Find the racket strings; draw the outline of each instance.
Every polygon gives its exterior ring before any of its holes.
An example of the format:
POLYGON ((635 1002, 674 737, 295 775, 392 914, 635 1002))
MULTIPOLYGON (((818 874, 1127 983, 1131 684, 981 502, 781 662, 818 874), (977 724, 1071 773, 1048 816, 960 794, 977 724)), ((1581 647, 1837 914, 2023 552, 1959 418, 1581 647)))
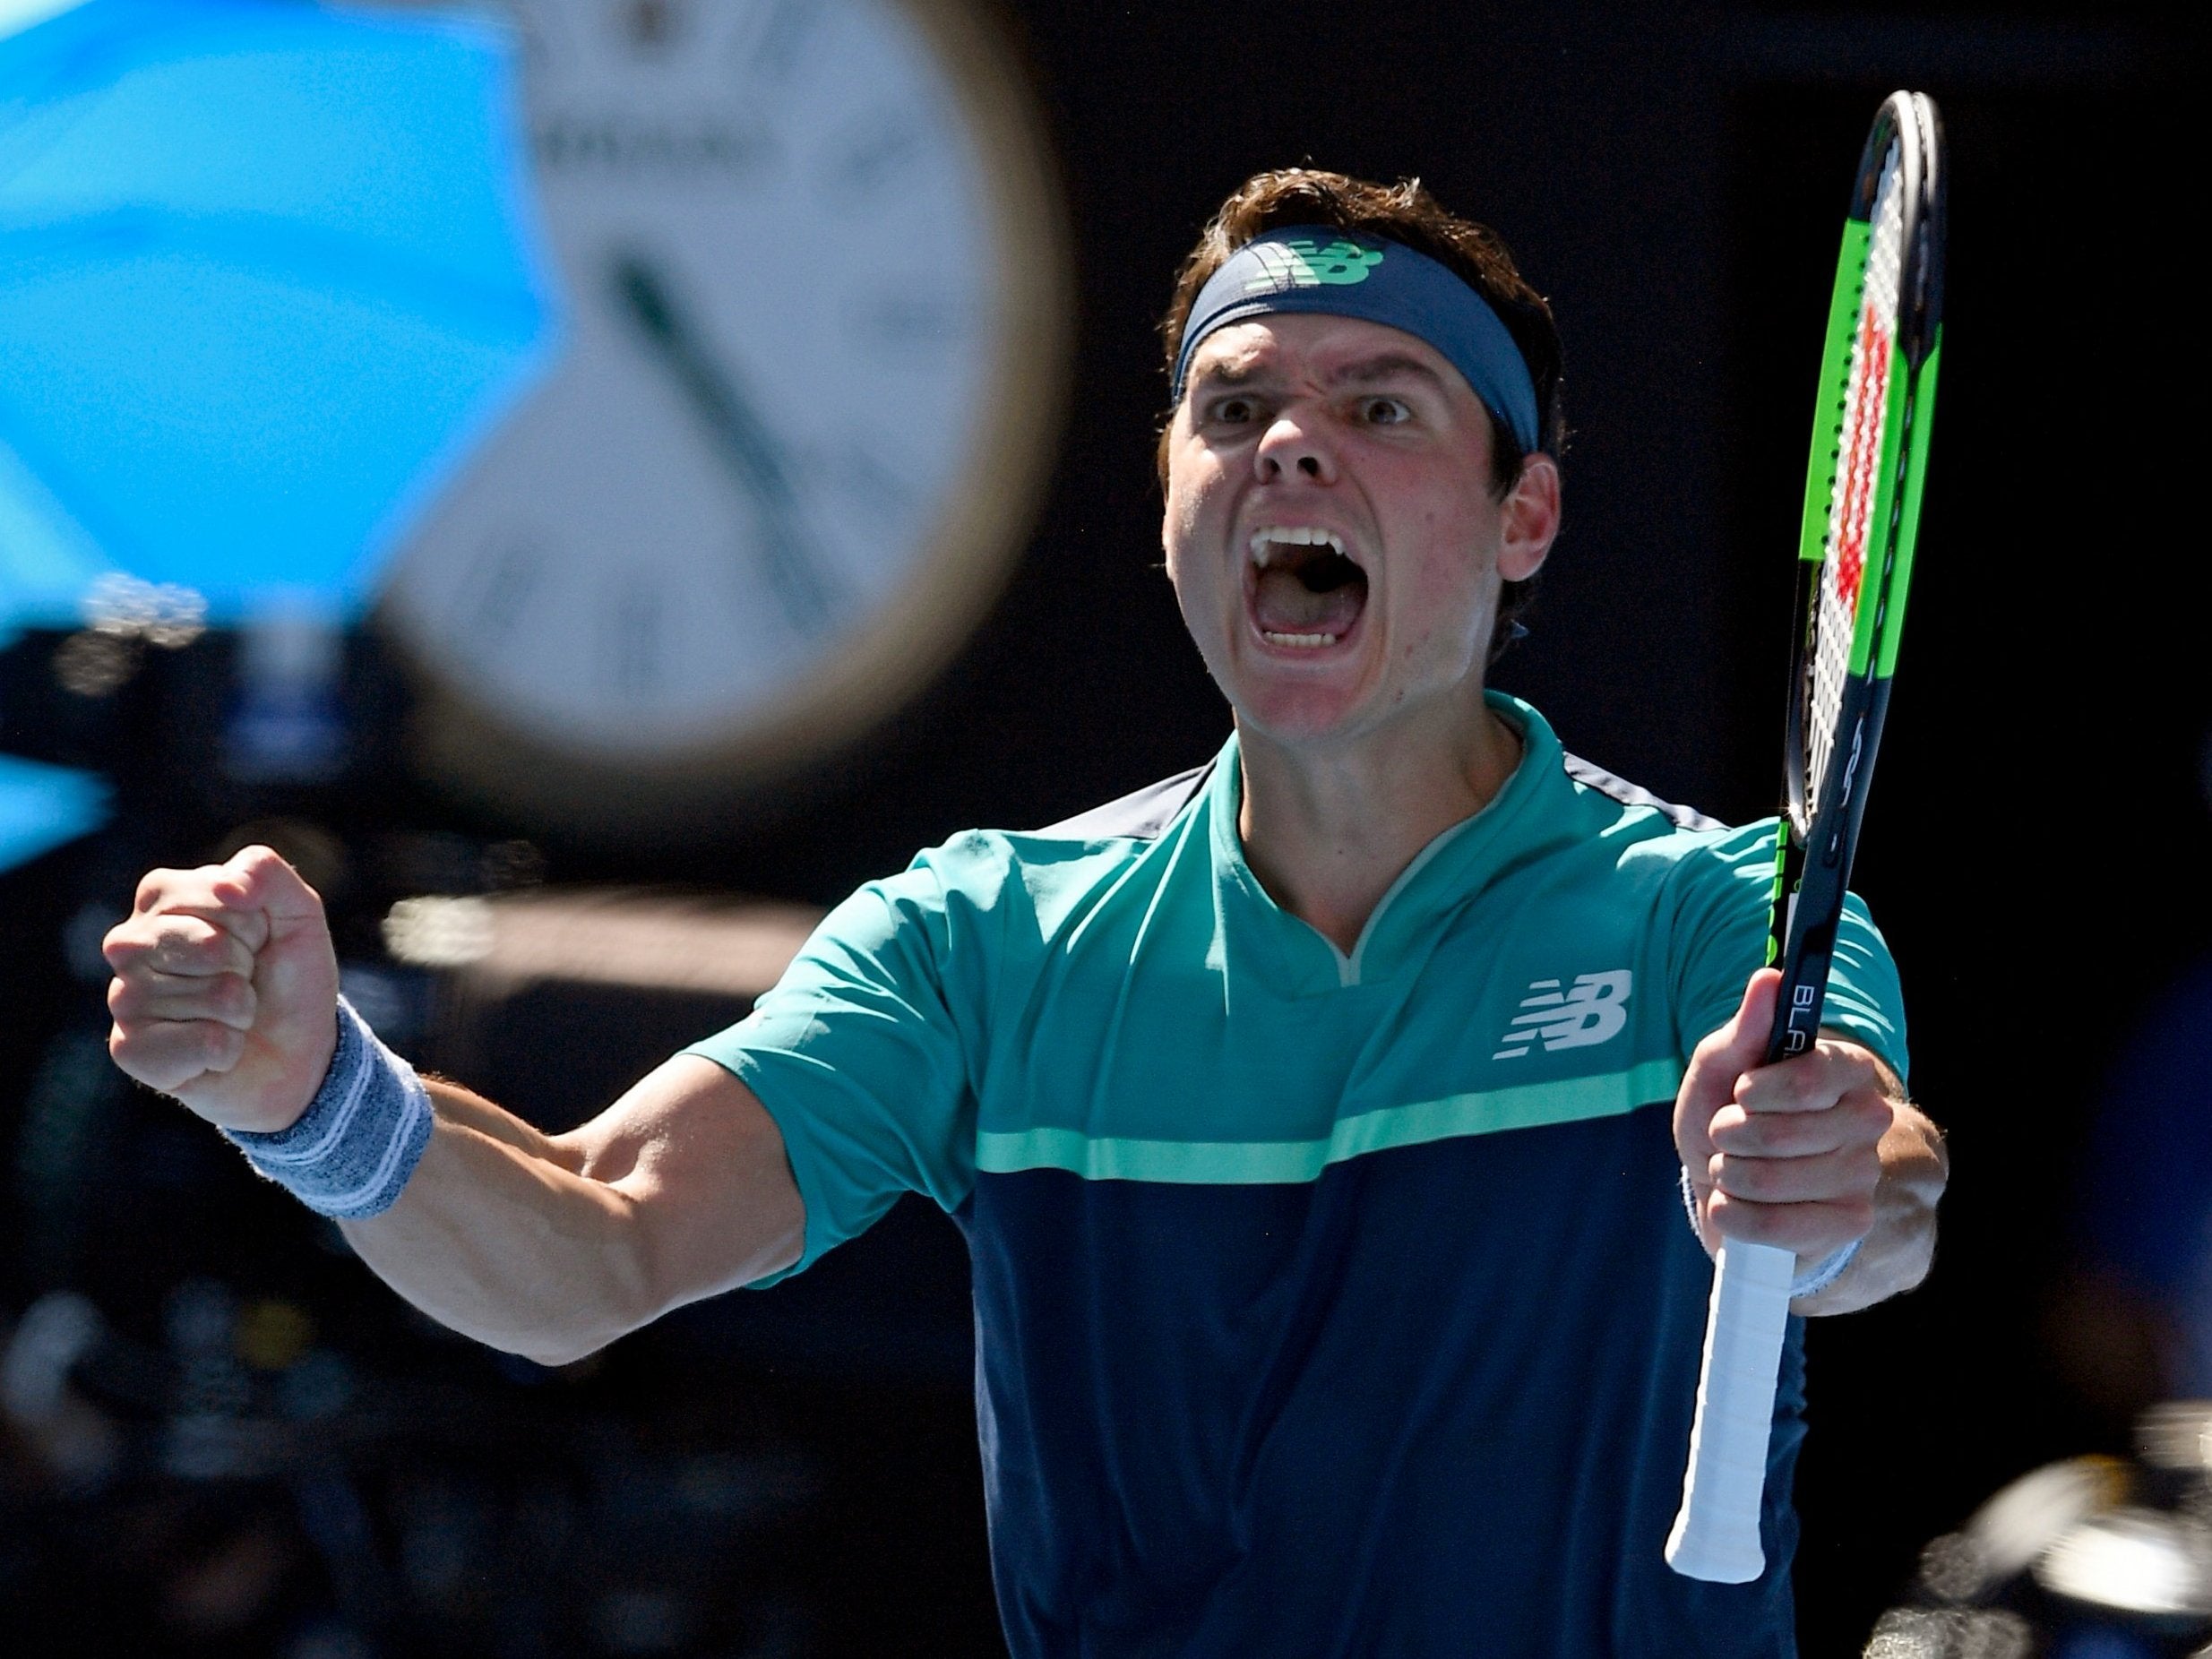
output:
POLYGON ((1808 761, 1805 780, 1807 817, 1817 814, 1851 667, 1854 641, 1870 553, 1875 553, 1873 514, 1879 490, 1900 296, 1904 219, 1900 148, 1893 144, 1886 158, 1872 209, 1868 254, 1845 391, 1845 416, 1812 618, 1809 677, 1808 761))

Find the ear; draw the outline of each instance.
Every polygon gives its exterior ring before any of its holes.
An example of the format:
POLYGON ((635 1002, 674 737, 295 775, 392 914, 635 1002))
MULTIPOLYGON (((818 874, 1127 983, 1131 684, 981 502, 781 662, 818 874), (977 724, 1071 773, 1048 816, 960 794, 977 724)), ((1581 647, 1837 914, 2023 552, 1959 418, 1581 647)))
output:
POLYGON ((1185 417, 1186 404, 1179 406, 1160 434, 1156 448, 1156 462, 1161 494, 1161 542, 1164 567, 1172 585, 1179 579, 1179 549, 1190 532, 1190 526, 1179 522, 1179 515, 1186 516, 1192 511, 1184 489, 1178 488, 1179 482, 1187 485, 1187 476, 1179 475, 1177 462, 1186 460, 1188 432, 1185 417))
POLYGON ((1177 581, 1179 574, 1179 541, 1175 519, 1177 503, 1164 483, 1160 538, 1162 553, 1162 565, 1172 585, 1177 581))
POLYGON ((1503 580, 1519 581, 1533 576, 1542 567, 1561 525, 1562 482, 1559 469, 1551 457, 1539 451, 1527 457, 1515 485, 1503 503, 1498 571, 1503 580))

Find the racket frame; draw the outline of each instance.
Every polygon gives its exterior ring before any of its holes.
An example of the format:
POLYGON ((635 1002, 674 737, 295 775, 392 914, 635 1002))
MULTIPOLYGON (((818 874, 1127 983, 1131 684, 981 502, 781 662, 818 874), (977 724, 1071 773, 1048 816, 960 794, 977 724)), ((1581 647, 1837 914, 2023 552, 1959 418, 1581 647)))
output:
POLYGON ((1777 878, 1767 960, 1783 964, 1784 978, 1766 1063, 1804 1053, 1817 1039, 1829 969, 1889 701, 1916 537, 1940 350, 1943 208, 1941 129, 1932 104, 1924 95, 1899 92, 1885 101, 1863 150, 1838 262, 1799 539, 1795 614, 1803 620, 1794 639, 1785 744, 1785 795, 1777 837, 1777 878), (1807 792, 1816 584, 1822 580, 1851 355, 1876 193, 1890 142, 1898 144, 1902 211, 1899 309, 1889 369, 1883 439, 1870 515, 1881 555, 1862 565, 1849 666, 1819 792, 1807 792))
MULTIPOLYGON (((1816 1042, 1847 882, 1887 709, 1916 538, 1940 350, 1944 204, 1940 121, 1926 96, 1900 91, 1884 102, 1863 152, 1841 248, 1823 357, 1799 548, 1796 615, 1786 730, 1785 781, 1767 961, 1784 967, 1766 1063, 1806 1052, 1816 1042), (1848 671, 1819 790, 1807 790, 1817 585, 1822 578, 1874 202, 1891 143, 1898 147, 1902 212, 1898 319, 1888 366, 1886 419, 1870 517, 1869 554, 1862 567, 1848 671)), ((1718 1253, 1682 1502, 1665 1554, 1676 1572, 1711 1582, 1749 1583, 1767 1569, 1760 1529, 1772 1414, 1796 1258, 1786 1250, 1725 1239, 1718 1253)))

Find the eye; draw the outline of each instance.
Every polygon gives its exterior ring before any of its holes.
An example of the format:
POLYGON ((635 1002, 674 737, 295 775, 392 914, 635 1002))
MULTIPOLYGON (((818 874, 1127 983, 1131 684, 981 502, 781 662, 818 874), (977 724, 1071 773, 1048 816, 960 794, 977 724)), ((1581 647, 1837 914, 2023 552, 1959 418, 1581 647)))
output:
POLYGON ((1359 410, 1361 419, 1368 425, 1389 425, 1401 424, 1413 418, 1410 407, 1399 399, 1384 396, 1370 396, 1361 400, 1359 410))
POLYGON ((1232 425, 1245 424, 1254 417, 1255 410, 1254 400, 1247 395, 1232 394, 1215 400, 1209 408, 1209 417, 1215 422, 1232 425))

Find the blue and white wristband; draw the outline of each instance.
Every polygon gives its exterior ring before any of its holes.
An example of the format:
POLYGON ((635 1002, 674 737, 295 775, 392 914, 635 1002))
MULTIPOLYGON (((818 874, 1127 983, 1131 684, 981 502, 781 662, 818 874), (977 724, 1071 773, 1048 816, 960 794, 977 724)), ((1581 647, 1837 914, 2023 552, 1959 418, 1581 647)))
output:
MULTIPOLYGON (((1801 1263, 1791 1283, 1790 1295, 1793 1300, 1816 1294, 1836 1281, 1854 1261, 1863 1240, 1855 1240, 1809 1266, 1801 1263)), ((1695 1191, 1686 1166, 1680 1173, 1680 1189, 1691 1231, 1702 1242, 1695 1191)))
POLYGON ((427 1146, 434 1123, 427 1092, 409 1062, 386 1047, 342 997, 337 1003, 337 1044, 325 1078, 306 1111, 292 1125, 273 1134, 224 1130, 260 1173, 287 1189, 310 1208, 334 1219, 364 1219, 391 1208, 427 1146))

